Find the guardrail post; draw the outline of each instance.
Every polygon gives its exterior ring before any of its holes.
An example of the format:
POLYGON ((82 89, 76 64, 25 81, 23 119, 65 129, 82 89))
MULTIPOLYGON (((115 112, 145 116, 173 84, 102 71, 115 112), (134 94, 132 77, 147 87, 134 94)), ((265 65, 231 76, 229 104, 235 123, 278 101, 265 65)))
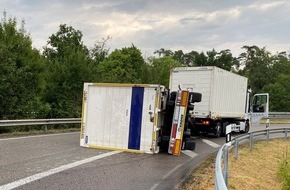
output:
POLYGON ((235 159, 238 159, 238 148, 239 146, 238 141, 239 140, 235 139, 235 159))
POLYGON ((253 149, 253 133, 250 133, 250 151, 254 150, 253 149))
POLYGON ((288 132, 287 128, 284 128, 285 134, 285 138, 287 141, 287 132, 288 132))
POLYGON ((266 141, 268 144, 269 138, 269 130, 266 130, 266 141))
POLYGON ((226 126, 226 143, 230 142, 232 140, 231 136, 232 128, 231 129, 232 125, 230 125, 232 124, 226 126))
POLYGON ((228 146, 225 146, 224 155, 224 172, 223 170, 224 179, 227 187, 228 185, 228 146))

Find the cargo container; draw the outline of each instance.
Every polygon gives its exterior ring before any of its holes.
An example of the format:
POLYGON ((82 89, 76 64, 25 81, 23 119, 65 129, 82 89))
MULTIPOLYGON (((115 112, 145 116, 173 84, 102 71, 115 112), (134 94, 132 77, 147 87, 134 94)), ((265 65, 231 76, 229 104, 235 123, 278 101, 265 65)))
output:
POLYGON ((159 132, 162 123, 158 117, 162 108, 162 92, 164 91, 164 87, 160 85, 117 84, 99 83, 84 83, 83 108, 80 141, 80 145, 84 147, 97 148, 113 150, 119 150, 132 152, 155 153, 159 152, 158 142, 159 136, 159 132))
POLYGON ((184 90, 169 94, 164 86, 156 84, 127 84, 105 83, 85 83, 83 94, 83 108, 80 138, 80 145, 84 147, 124 151, 142 153, 148 153, 153 154, 162 151, 175 155, 179 157, 181 149, 194 150, 195 146, 195 139, 188 132, 186 121, 188 117, 188 112, 194 107, 190 106, 195 102, 201 102, 201 94, 191 92, 184 90))
POLYGON ((267 116, 269 98, 268 94, 258 94, 254 96, 253 111, 250 115, 250 89, 248 91, 247 78, 225 70, 212 66, 208 66, 206 67, 179 67, 171 70, 169 87, 171 91, 177 91, 179 88, 201 93, 202 95, 202 100, 199 104, 195 105, 194 109, 191 114, 191 119, 192 131, 212 134, 218 137, 221 135, 225 134, 226 126, 230 124, 235 125, 237 131, 249 132, 251 121, 256 123, 259 118, 267 116), (259 110, 259 107, 264 109, 259 110))

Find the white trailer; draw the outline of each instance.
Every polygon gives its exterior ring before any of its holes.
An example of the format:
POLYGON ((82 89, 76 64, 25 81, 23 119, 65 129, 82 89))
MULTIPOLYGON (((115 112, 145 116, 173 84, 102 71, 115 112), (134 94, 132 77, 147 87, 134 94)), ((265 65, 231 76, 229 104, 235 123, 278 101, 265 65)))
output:
POLYGON ((83 108, 80 141, 80 145, 84 147, 96 148, 134 152, 155 153, 159 152, 158 142, 159 136, 159 131, 162 123, 160 118, 158 117, 161 109, 164 87, 160 85, 130 84, 89 83, 84 83, 83 108))
POLYGON ((207 67, 179 67, 171 70, 169 87, 171 91, 177 91, 179 88, 201 93, 202 95, 202 101, 194 107, 191 119, 192 128, 198 132, 212 133, 217 137, 225 133, 226 128, 225 126, 229 124, 235 124, 235 129, 241 131, 248 132, 250 125, 250 117, 256 118, 256 115, 267 116, 268 110, 268 101, 269 99, 268 94, 263 94, 255 95, 255 104, 254 108, 263 107, 263 110, 254 110, 257 114, 248 115, 249 107, 249 95, 247 87, 247 78, 213 66, 209 66, 207 67))
POLYGON ((153 84, 127 84, 105 83, 84 83, 83 99, 82 120, 80 138, 80 146, 94 148, 153 154, 162 151, 168 151, 168 153, 179 156, 181 149, 195 150, 195 139, 190 136, 187 132, 185 121, 187 117, 187 113, 191 108, 187 109, 187 105, 196 102, 200 102, 202 96, 198 93, 190 93, 187 91, 180 91, 174 95, 170 96, 164 86, 153 84))

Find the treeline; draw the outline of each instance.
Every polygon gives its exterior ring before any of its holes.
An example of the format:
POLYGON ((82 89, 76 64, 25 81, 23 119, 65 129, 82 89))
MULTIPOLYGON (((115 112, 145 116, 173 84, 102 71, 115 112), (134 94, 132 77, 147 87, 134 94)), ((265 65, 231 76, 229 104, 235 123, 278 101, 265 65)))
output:
POLYGON ((264 48, 260 48, 256 46, 243 46, 244 52, 238 57, 234 57, 230 50, 201 52, 193 51, 185 53, 181 50, 176 51, 161 49, 156 51, 153 56, 145 60, 140 50, 133 45, 109 52, 108 42, 110 37, 104 38, 98 42, 91 48, 84 45, 82 39, 82 32, 64 24, 60 25, 58 31, 50 36, 45 47, 40 51, 33 48, 31 38, 24 28, 24 21, 19 29, 16 18, 7 18, 5 13, 0 25, 0 120, 6 119, 43 118, 62 118, 81 117, 81 110, 83 82, 105 82, 128 83, 156 83, 168 86, 170 69, 179 66, 208 66, 212 65, 241 74, 249 78, 249 84, 254 92, 270 92, 270 111, 290 111, 290 65, 289 54, 283 52, 273 55, 264 48))

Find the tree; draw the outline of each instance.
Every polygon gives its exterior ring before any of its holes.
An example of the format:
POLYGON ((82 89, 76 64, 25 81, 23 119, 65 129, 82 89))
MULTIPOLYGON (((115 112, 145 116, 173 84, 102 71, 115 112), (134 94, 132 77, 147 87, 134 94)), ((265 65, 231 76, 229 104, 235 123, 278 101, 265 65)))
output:
POLYGON ((274 82, 274 75, 273 70, 272 68, 275 62, 273 57, 270 52, 266 51, 266 49, 264 48, 260 48, 256 46, 245 46, 242 48, 246 49, 246 52, 242 53, 239 58, 240 64, 243 68, 239 73, 245 76, 249 79, 249 84, 254 93, 256 93, 261 92, 262 88, 266 85, 274 82))
POLYGON ((98 73, 99 79, 98 81, 102 82, 106 82, 129 83, 142 83, 143 81, 143 70, 145 63, 140 50, 138 49, 132 44, 132 46, 130 47, 126 47, 121 49, 117 49, 111 53, 105 61, 101 62, 98 66, 98 73))
POLYGON ((0 104, 1 108, 0 113, 0 119, 12 119, 31 118, 40 117, 46 113, 49 109, 49 106, 43 103, 40 96, 43 83, 41 72, 43 71, 43 60, 37 50, 32 48, 32 41, 30 37, 26 32, 24 28, 25 23, 22 20, 22 25, 20 29, 17 29, 17 23, 16 18, 6 18, 6 12, 4 12, 2 21, 0 24, 0 97, 1 99, 0 104))
POLYGON ((215 65, 213 65, 223 69, 230 71, 234 69, 232 68, 236 68, 239 67, 239 62, 237 58, 233 57, 233 56, 229 49, 225 49, 227 50, 222 50, 218 53, 217 53, 215 65))
POLYGON ((53 34, 49 37, 48 44, 44 49, 43 55, 47 57, 51 60, 57 60, 62 61, 67 57, 68 53, 73 52, 82 51, 87 54, 88 54, 88 52, 87 48, 83 45, 82 38, 82 32, 78 30, 75 30, 72 26, 68 26, 65 24, 61 24, 59 27, 59 31, 55 34, 53 34))
POLYGON ((277 81, 275 83, 271 83, 266 85, 263 87, 263 91, 268 92, 270 96, 270 109, 271 111, 288 112, 290 111, 290 95, 289 97, 290 91, 290 75, 281 74, 277 77, 277 81))
POLYGON ((91 58, 96 64, 98 64, 106 59, 109 53, 109 48, 106 48, 108 41, 112 38, 109 36, 105 37, 107 38, 102 38, 102 40, 97 42, 91 50, 90 52, 91 58))
POLYGON ((182 50, 177 50, 179 51, 174 51, 173 55, 173 59, 180 62, 180 63, 184 63, 182 64, 186 65, 186 59, 185 55, 182 50))
POLYGON ((147 61, 149 61, 148 66, 149 64, 149 70, 150 76, 149 83, 160 84, 161 84, 168 88, 169 87, 169 83, 170 73, 171 69, 175 67, 179 67, 183 65, 182 64, 171 57, 169 56, 164 56, 166 57, 156 58, 151 58, 147 61))
POLYGON ((159 57, 170 56, 174 55, 172 54, 174 53, 170 50, 166 50, 163 48, 159 49, 161 50, 157 50, 153 53, 156 54, 158 54, 159 57))
POLYGON ((185 53, 181 50, 176 51, 166 50, 163 48, 159 49, 161 50, 155 50, 154 54, 158 53, 159 57, 173 57, 173 59, 181 63, 182 65, 187 66, 216 66, 218 67, 229 71, 233 69, 233 67, 237 67, 239 65, 239 61, 235 58, 233 57, 231 53, 228 49, 218 52, 214 49, 205 53, 203 52, 199 53, 196 51, 192 51, 188 53, 185 53))
POLYGON ((199 61, 197 61, 199 54, 197 51, 191 51, 191 52, 184 54, 184 62, 185 60, 184 65, 187 66, 197 66, 197 62, 199 61))
POLYGON ((51 111, 48 117, 81 117, 81 110, 83 86, 83 82, 92 81, 96 76, 96 67, 89 58, 89 51, 82 41, 82 34, 80 30, 75 30, 72 26, 68 26, 65 24, 61 24, 57 33, 53 34, 49 37, 48 43, 44 50, 43 54, 46 59, 46 80, 47 82, 45 94, 45 100, 51 105, 51 111))

